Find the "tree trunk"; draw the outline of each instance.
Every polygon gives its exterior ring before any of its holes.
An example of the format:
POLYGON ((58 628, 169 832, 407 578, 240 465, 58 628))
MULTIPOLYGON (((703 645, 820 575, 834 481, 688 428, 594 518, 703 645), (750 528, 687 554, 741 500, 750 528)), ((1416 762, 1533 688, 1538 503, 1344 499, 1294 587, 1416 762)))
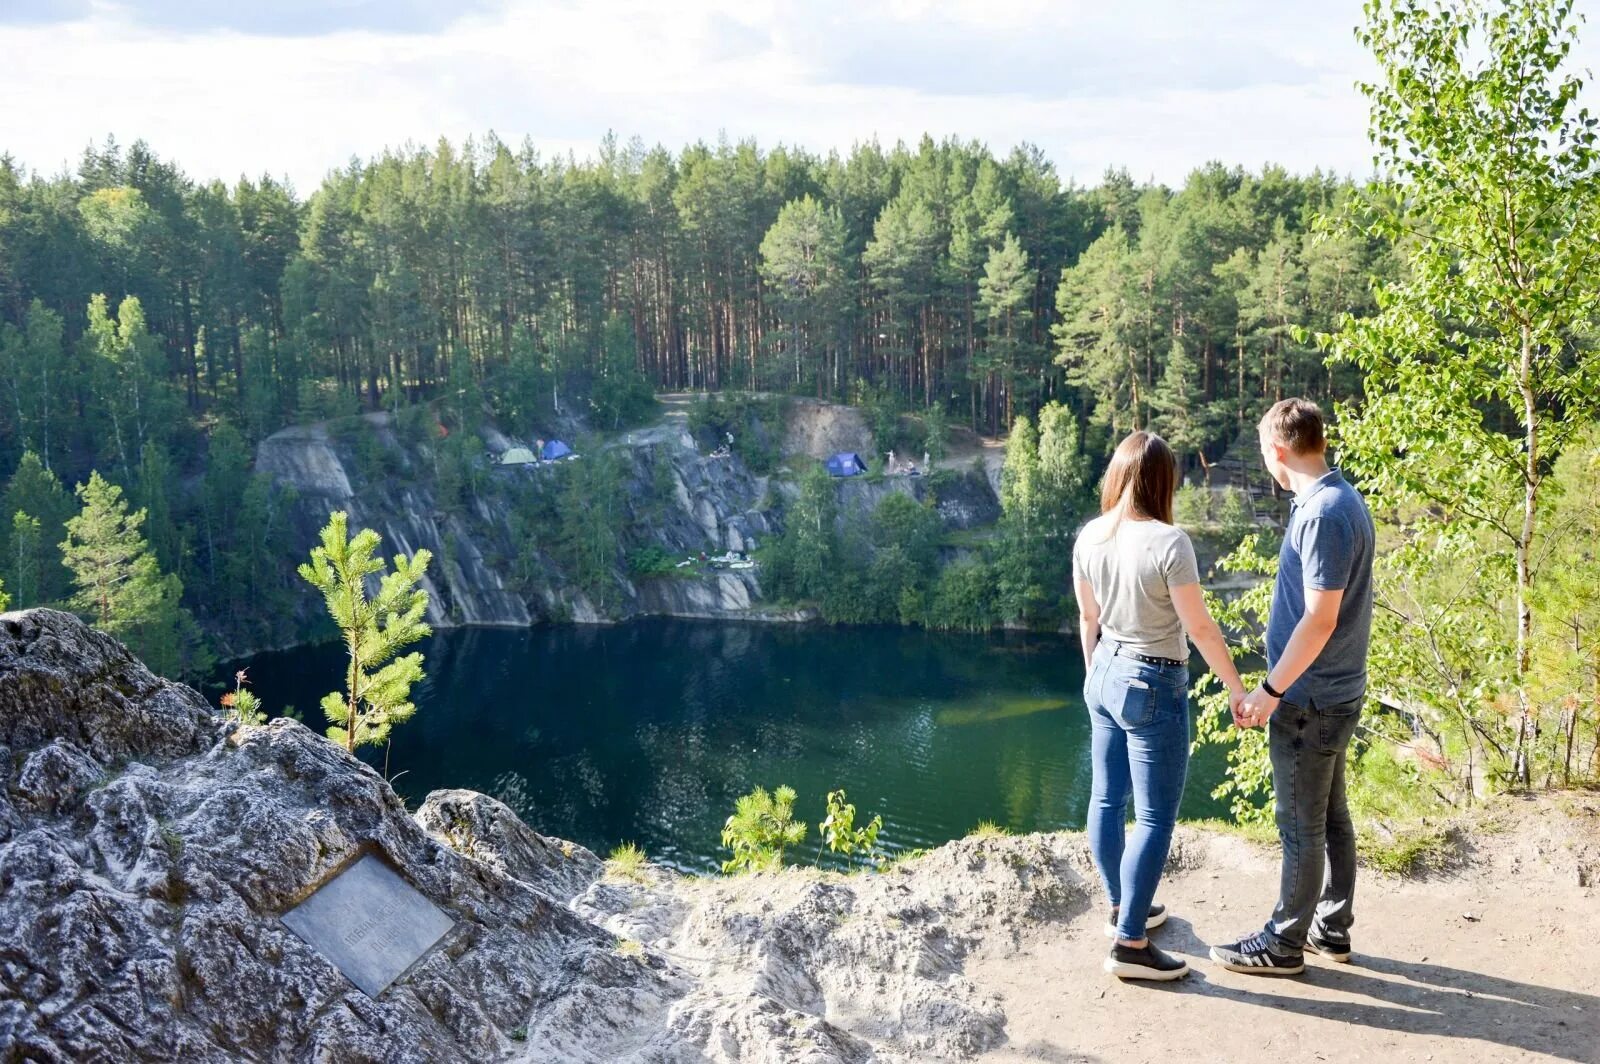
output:
POLYGON ((1518 380, 1523 403, 1523 419, 1525 430, 1523 468, 1524 480, 1522 523, 1516 546, 1517 587, 1516 594, 1517 631, 1516 668, 1518 697, 1521 711, 1513 768, 1515 779, 1525 786, 1529 784, 1531 759, 1528 747, 1532 738, 1532 725, 1527 678, 1530 666, 1532 632, 1530 555, 1536 526, 1536 508, 1540 478, 1538 465, 1539 425, 1532 383, 1533 346, 1530 327, 1524 323, 1518 380))

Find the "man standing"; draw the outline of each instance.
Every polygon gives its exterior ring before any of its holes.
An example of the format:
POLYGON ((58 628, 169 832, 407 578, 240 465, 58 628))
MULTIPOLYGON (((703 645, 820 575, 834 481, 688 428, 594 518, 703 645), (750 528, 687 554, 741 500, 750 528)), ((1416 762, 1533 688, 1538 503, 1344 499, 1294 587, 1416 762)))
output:
POLYGON ((1345 771, 1348 745, 1356 730, 1367 681, 1366 663, 1373 607, 1371 574, 1376 532, 1364 498, 1326 460, 1325 422, 1318 407, 1306 399, 1286 399, 1271 407, 1258 427, 1262 458, 1277 484, 1295 493, 1282 547, 1266 635, 1268 677, 1233 710, 1240 727, 1269 726, 1269 746, 1283 859, 1278 902, 1263 930, 1233 943, 1211 947, 1211 958, 1231 971, 1290 976, 1304 971, 1303 951, 1308 948, 1335 962, 1349 961, 1356 864, 1355 835, 1346 800, 1345 771))

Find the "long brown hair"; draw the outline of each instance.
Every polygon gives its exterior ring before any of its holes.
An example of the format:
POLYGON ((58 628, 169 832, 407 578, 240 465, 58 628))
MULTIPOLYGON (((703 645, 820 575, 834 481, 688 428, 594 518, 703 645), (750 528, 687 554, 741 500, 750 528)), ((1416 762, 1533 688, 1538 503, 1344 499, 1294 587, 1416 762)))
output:
POLYGON ((1101 514, 1119 511, 1110 531, 1112 535, 1124 517, 1154 519, 1169 524, 1173 524, 1173 503, 1177 485, 1177 461, 1169 445, 1159 435, 1141 430, 1129 434, 1115 450, 1102 482, 1101 514))

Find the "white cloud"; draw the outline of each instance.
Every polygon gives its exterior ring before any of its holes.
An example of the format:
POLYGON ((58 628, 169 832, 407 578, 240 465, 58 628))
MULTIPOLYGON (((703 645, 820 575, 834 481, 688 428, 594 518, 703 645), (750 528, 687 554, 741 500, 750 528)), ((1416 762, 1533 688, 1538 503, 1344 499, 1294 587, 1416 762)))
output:
POLYGON ((1366 169, 1365 106, 1353 87, 1366 62, 1350 35, 1360 4, 1148 0, 1137 7, 1072 0, 823 0, 814 4, 721 0, 665 4, 648 0, 506 0, 427 31, 437 17, 396 29, 393 15, 320 34, 282 35, 282 21, 237 20, 220 29, 193 4, 96 0, 69 21, 50 21, 47 1, 33 0, 28 19, 0 27, 0 149, 45 172, 74 163, 85 145, 110 133, 126 142, 140 137, 198 178, 287 173, 304 194, 332 167, 395 145, 494 132, 514 144, 526 135, 547 152, 589 152, 607 129, 674 147, 721 133, 826 150, 876 136, 885 141, 952 134, 984 140, 1000 152, 1025 139, 1044 147, 1065 176, 1090 184, 1110 165, 1171 182, 1206 160, 1360 172, 1366 169))

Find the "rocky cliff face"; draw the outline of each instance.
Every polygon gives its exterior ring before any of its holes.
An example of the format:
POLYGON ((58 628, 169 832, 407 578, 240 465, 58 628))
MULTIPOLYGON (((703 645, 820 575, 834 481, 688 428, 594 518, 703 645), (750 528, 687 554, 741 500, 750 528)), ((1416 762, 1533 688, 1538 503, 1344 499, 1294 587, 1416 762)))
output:
MULTIPOLYGON (((601 622, 646 615, 774 620, 805 620, 806 613, 777 611, 763 604, 758 571, 676 571, 666 576, 639 577, 625 563, 629 552, 654 546, 674 558, 752 549, 782 528, 784 507, 795 491, 792 482, 754 475, 737 456, 716 458, 701 454, 680 415, 604 444, 621 469, 622 514, 618 520, 618 549, 602 582, 579 582, 555 551, 529 532, 526 514, 560 505, 561 469, 548 466, 484 466, 466 505, 440 506, 435 444, 404 441, 386 414, 373 414, 333 431, 325 424, 287 428, 260 442, 255 467, 294 495, 290 538, 297 546, 284 557, 300 561, 331 510, 346 510, 354 527, 371 527, 382 535, 385 555, 427 548, 435 554, 425 586, 430 598, 429 622, 436 627, 467 625, 523 626, 542 620, 601 622)), ((869 514, 889 493, 902 492, 920 500, 933 494, 946 527, 965 529, 991 523, 999 517, 998 501, 982 476, 942 474, 937 489, 929 477, 839 481, 840 516, 869 514)), ((788 454, 833 453, 867 432, 858 411, 843 407, 800 401, 782 436, 788 454)), ((513 443, 491 428, 484 433, 489 450, 498 454, 513 443)), ((319 604, 306 593, 302 623, 313 623, 319 604)))
MULTIPOLYGON (((608 621, 648 614, 697 617, 768 617, 759 607, 760 587, 755 572, 721 572, 638 579, 618 556, 600 594, 577 583, 550 551, 524 541, 517 510, 541 503, 541 494, 558 491, 558 469, 550 466, 484 466, 479 486, 465 509, 440 507, 431 447, 402 442, 385 414, 362 419, 382 462, 361 461, 357 434, 334 435, 325 424, 287 428, 260 443, 255 466, 296 497, 293 525, 297 538, 310 545, 330 510, 347 510, 355 527, 371 527, 383 536, 385 554, 427 548, 435 554, 425 586, 430 596, 429 622, 436 627, 467 625, 525 626, 538 620, 608 621)), ((667 424, 635 433, 607 446, 621 461, 626 514, 620 538, 622 551, 651 544, 675 557, 751 548, 773 529, 773 518, 762 505, 768 486, 735 459, 702 457, 683 427, 667 424)), ((489 445, 498 452, 511 444, 490 429, 489 445)))
POLYGON ((243 728, 217 719, 193 691, 154 677, 118 644, 65 614, 42 610, 0 616, 0 991, 0 1061, 691 1061, 852 1062, 962 1059, 1005 1040, 1002 1004, 968 980, 962 964, 976 943, 1084 912, 1080 845, 1060 837, 959 841, 890 873, 849 877, 801 871, 737 879, 685 880, 647 866, 631 879, 617 878, 587 849, 537 835, 497 801, 466 791, 435 792, 413 817, 374 771, 293 721, 243 728), (373 1000, 280 921, 281 915, 362 854, 376 854, 454 921, 454 929, 373 1000))

